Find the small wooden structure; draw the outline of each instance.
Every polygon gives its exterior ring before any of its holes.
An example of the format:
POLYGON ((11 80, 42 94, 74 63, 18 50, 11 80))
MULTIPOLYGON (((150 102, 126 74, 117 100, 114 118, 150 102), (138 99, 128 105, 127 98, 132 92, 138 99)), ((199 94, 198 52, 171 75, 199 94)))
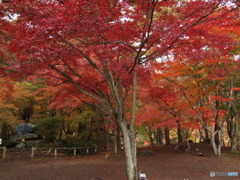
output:
POLYGON ((95 153, 97 152, 97 147, 79 147, 65 148, 67 147, 61 148, 40 148, 32 147, 31 154, 31 158, 34 158, 35 154, 35 150, 46 150, 48 151, 47 154, 51 152, 53 149, 54 151, 54 155, 56 159, 58 155, 57 156, 58 150, 73 150, 73 155, 76 156, 77 154, 77 150, 85 150, 86 152, 86 154, 95 153))

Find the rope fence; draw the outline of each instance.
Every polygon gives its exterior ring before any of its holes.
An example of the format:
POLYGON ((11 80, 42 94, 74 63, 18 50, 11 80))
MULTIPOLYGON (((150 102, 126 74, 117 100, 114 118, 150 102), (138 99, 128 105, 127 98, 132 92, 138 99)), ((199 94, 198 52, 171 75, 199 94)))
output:
MULTIPOLYGON (((94 147, 82 147, 64 148, 40 148, 32 147, 31 150, 31 157, 32 159, 37 156, 46 155, 51 153, 49 152, 53 152, 55 158, 56 158, 61 155, 59 154, 62 153, 70 155, 76 156, 80 154, 81 155, 88 155, 93 154, 97 152, 97 146, 94 147), (40 152, 42 153, 39 153, 40 152)), ((0 151, 1 150, 3 151, 2 155, 2 159, 4 160, 6 159, 6 155, 7 149, 6 147, 0 147, 0 151)))
POLYGON ((40 156, 44 154, 48 154, 53 151, 54 151, 54 157, 56 158, 58 157, 58 153, 60 152, 64 152, 66 155, 66 153, 71 154, 75 156, 77 156, 77 154, 86 155, 93 154, 91 153, 96 153, 97 151, 97 147, 81 147, 65 148, 40 148, 32 147, 31 152, 31 158, 35 158, 33 157, 38 156, 40 155, 35 151, 41 151, 40 156), (71 151, 70 153, 68 152, 71 151))

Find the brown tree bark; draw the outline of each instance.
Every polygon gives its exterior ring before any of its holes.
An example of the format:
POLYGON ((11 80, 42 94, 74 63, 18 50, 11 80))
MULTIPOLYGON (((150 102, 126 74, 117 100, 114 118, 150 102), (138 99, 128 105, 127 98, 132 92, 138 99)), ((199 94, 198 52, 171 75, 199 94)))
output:
POLYGON ((164 129, 165 133, 165 139, 166 145, 170 145, 171 143, 170 142, 169 133, 169 129, 167 128, 164 129))

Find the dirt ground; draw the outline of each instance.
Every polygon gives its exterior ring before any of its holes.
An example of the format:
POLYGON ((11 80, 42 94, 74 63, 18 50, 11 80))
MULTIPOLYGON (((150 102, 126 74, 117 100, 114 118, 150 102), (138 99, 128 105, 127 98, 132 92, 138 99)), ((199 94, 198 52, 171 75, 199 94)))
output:
MULTIPOLYGON (((0 161, 0 180, 90 180, 94 178, 100 178, 104 180, 126 180, 125 165, 123 151, 118 158, 111 153, 109 159, 104 158, 106 152, 99 152, 93 155, 77 156, 63 156, 56 159, 52 156, 40 156, 36 157, 32 160, 30 156, 31 152, 28 150, 21 149, 20 151, 12 150, 8 150, 6 158, 4 161, 0 161)), ((160 147, 153 149, 144 148, 139 150, 138 159, 138 169, 146 172, 148 180, 194 180, 223 179, 240 180, 240 154, 230 154, 227 150, 223 150, 222 158, 215 157, 210 146, 201 144, 192 144, 191 153, 187 153, 182 150, 175 150, 175 145, 160 147), (235 177, 217 176, 219 177, 210 177, 210 171, 219 172, 239 172, 239 175, 235 177), (197 156, 199 152, 203 153, 203 156, 197 156)))

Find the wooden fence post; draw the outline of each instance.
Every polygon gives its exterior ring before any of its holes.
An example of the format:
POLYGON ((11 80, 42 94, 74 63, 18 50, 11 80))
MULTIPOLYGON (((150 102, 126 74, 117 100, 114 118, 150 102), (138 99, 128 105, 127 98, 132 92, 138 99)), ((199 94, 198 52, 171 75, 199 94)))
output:
POLYGON ((55 158, 57 158, 57 149, 55 149, 55 158))
POLYGON ((34 157, 34 152, 35 148, 33 147, 32 146, 31 156, 32 160, 34 157))
POLYGON ((76 149, 74 149, 74 156, 76 156, 76 149))
POLYGON ((3 161, 6 157, 6 147, 3 147, 3 161))

